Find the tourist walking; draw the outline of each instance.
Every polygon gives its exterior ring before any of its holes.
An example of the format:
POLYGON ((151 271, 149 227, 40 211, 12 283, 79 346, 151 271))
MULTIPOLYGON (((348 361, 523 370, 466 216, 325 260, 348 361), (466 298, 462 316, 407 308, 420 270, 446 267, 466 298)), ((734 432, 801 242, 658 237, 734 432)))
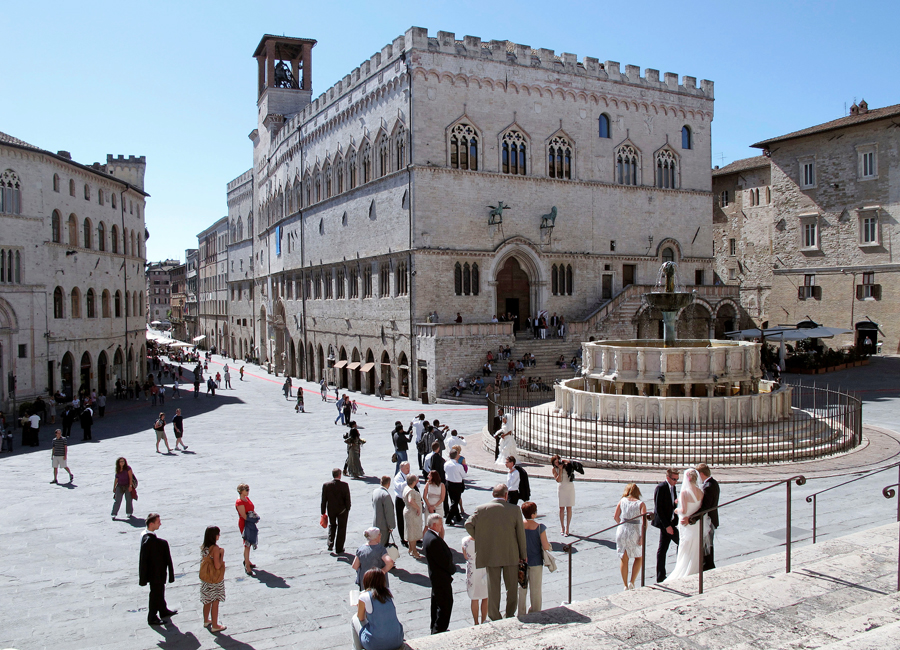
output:
POLYGON ((229 389, 233 389, 232 388, 230 381, 231 377, 228 366, 226 365, 224 370, 224 374, 225 388, 229 389))
POLYGON ((209 377, 207 380, 207 395, 215 398, 216 384, 213 378, 209 377))
POLYGON ((620 559, 620 570, 625 590, 633 590, 643 562, 643 537, 645 530, 642 515, 646 515, 646 505, 640 500, 641 494, 640 490, 636 484, 630 483, 626 487, 615 510, 614 519, 619 525, 616 530, 616 542, 617 552, 620 559), (629 558, 634 559, 630 582, 628 578, 629 558))
POLYGON ((466 532, 475 539, 477 550, 476 568, 486 568, 488 579, 488 615, 493 620, 500 620, 500 582, 502 577, 507 594, 505 615, 510 618, 516 614, 518 598, 517 585, 517 574, 519 562, 527 560, 527 551, 524 525, 520 509, 506 501, 508 487, 504 484, 497 484, 492 491, 493 500, 480 506, 465 524, 466 532))
POLYGON ((30 446, 35 447, 39 446, 39 430, 41 418, 36 412, 32 412, 30 416, 26 418, 27 426, 23 426, 22 442, 22 446, 30 446))
POLYGON ((654 514, 651 525, 659 529, 660 533, 656 561, 656 580, 659 584, 666 579, 666 558, 670 544, 673 540, 677 546, 679 542, 678 520, 675 513, 677 499, 675 488, 679 478, 679 473, 677 469, 669 468, 666 472, 665 480, 656 486, 654 494, 654 514))
POLYGON ((403 494, 407 485, 406 481, 410 470, 409 462, 405 461, 400 463, 400 467, 394 477, 392 485, 392 494, 394 501, 396 520, 398 532, 401 539, 402 545, 407 546, 405 534, 404 517, 404 506, 403 494))
POLYGON ((146 528, 141 539, 139 563, 139 582, 140 586, 150 585, 148 609, 148 625, 162 625, 165 618, 169 618, 177 614, 177 610, 169 610, 165 601, 165 587, 167 575, 169 584, 175 580, 173 563, 167 541, 158 537, 157 532, 161 525, 161 516, 156 513, 150 513, 146 520, 146 528))
POLYGON ((175 446, 177 450, 180 444, 185 451, 189 450, 188 447, 183 441, 183 419, 180 408, 178 408, 172 422, 173 430, 176 439, 175 446))
POLYGON ((166 388, 164 384, 160 384, 159 387, 159 401, 160 405, 164 405, 165 401, 166 388))
POLYGON ((282 389, 286 400, 289 400, 292 396, 291 391, 292 385, 291 378, 288 376, 285 380, 282 389))
POLYGON ((348 395, 345 394, 343 398, 342 412, 343 418, 343 423, 347 426, 354 426, 351 420, 351 416, 353 411, 353 404, 350 399, 348 395))
POLYGON ((165 431, 165 414, 161 412, 153 427, 156 434, 156 452, 160 454, 159 448, 159 444, 161 441, 165 443, 167 449, 167 453, 171 453, 172 450, 169 445, 165 431))
POLYGON ((136 487, 137 483, 132 470, 124 457, 119 457, 116 461, 113 491, 114 501, 111 514, 112 520, 115 520, 118 514, 123 496, 126 502, 126 515, 130 518, 133 513, 133 501, 132 490, 136 487))
POLYGON ((225 574, 224 551, 217 543, 220 537, 220 529, 215 526, 208 526, 205 531, 204 538, 201 548, 201 562, 199 574, 200 581, 200 597, 203 608, 203 626, 209 628, 213 632, 220 632, 228 628, 224 625, 220 625, 218 619, 219 603, 225 601, 225 593, 224 578, 225 574))
MULTIPOLYGON (((337 417, 335 419, 334 424, 337 425, 339 420, 342 425, 346 424, 345 423, 343 407, 344 401, 348 398, 345 394, 344 396, 336 401, 336 406, 338 413, 337 417)), ((348 423, 349 421, 345 422, 348 423)))
POLYGON ((385 381, 381 378, 377 387, 377 393, 379 400, 384 400, 385 394, 385 381))
POLYGON ((356 612, 351 618, 351 638, 354 650, 394 650, 403 646, 404 632, 396 612, 391 591, 387 588, 387 575, 378 569, 371 569, 364 574, 356 612))
POLYGON ((396 459, 395 462, 395 473, 400 470, 400 466, 403 462, 408 460, 408 446, 413 434, 411 428, 409 431, 405 430, 401 421, 396 421, 391 435, 396 459))
POLYGON ((363 533, 367 542, 358 548, 351 566, 357 573, 355 582, 361 591, 363 587, 363 577, 370 569, 376 569, 385 573, 385 583, 389 584, 387 573, 394 567, 394 563, 382 541, 381 531, 376 527, 370 527, 363 533))
POLYGON ((80 425, 83 433, 83 441, 92 440, 93 411, 91 407, 84 408, 79 416, 80 425))
POLYGON ((488 591, 486 570, 482 568, 476 568, 476 550, 475 541, 469 534, 462 539, 462 552, 466 562, 466 590, 471 603, 471 609, 475 626, 486 622, 488 609, 488 591))
POLYGON ((364 474, 364 470, 361 464, 361 447, 366 441, 360 437, 358 429, 354 426, 350 430, 345 437, 345 441, 347 448, 347 458, 346 465, 348 474, 354 478, 361 478, 364 474))
POLYGON ((560 531, 563 536, 569 536, 573 510, 575 504, 574 467, 572 461, 563 460, 559 455, 551 456, 552 476, 558 484, 557 488, 559 511, 560 531))
POLYGON ((438 634, 448 630, 453 604, 452 577, 456 570, 451 551, 444 540, 444 530, 442 518, 437 514, 430 514, 427 519, 428 528, 425 532, 423 542, 423 551, 428 567, 428 572, 431 583, 431 609, 430 626, 431 634, 438 634))
POLYGON ((524 616, 526 612, 526 597, 530 597, 530 605, 527 609, 527 613, 539 612, 542 608, 542 591, 543 551, 549 551, 551 547, 546 535, 546 526, 535 521, 537 513, 537 505, 533 502, 527 501, 520 506, 524 517, 524 525, 526 541, 527 565, 527 572, 526 587, 520 584, 518 594, 518 616, 524 616))
POLYGON ((99 413, 99 417, 102 418, 105 416, 105 411, 107 399, 106 391, 102 391, 99 396, 97 401, 99 413))
POLYGON ((295 412, 301 413, 305 413, 304 402, 303 388, 298 386, 298 389, 295 408, 295 412))
POLYGON ((239 497, 234 504, 239 516, 238 526, 243 540, 243 563, 246 575, 253 575, 252 570, 256 565, 250 562, 250 548, 257 548, 257 523, 259 518, 255 511, 254 503, 249 499, 249 492, 250 488, 248 484, 242 483, 237 486, 237 490, 239 497), (249 527, 250 535, 246 534, 249 527))
POLYGON ((341 469, 335 468, 332 472, 333 480, 323 484, 321 502, 321 515, 327 515, 328 525, 328 551, 334 551, 339 554, 344 552, 347 522, 351 505, 351 499, 349 485, 341 479, 341 469))
POLYGON ((327 401, 327 385, 326 380, 323 378, 319 381, 321 397, 322 401, 327 401))
POLYGON ((419 479, 417 475, 409 474, 406 480, 407 484, 403 494, 403 499, 405 507, 404 514, 405 532, 410 555, 417 559, 422 557, 416 547, 416 543, 423 538, 423 499, 417 488, 419 479))
POLYGON ((67 438, 70 436, 73 423, 77 417, 77 413, 71 403, 66 406, 62 416, 63 436, 67 438))
POLYGON ((195 369, 194 376, 193 386, 194 388, 194 397, 196 400, 199 396, 199 392, 200 388, 201 380, 199 373, 195 369))
POLYGON ((243 381, 245 368, 246 367, 242 366, 239 371, 239 372, 240 378, 239 376, 240 381, 243 381))
POLYGON ((379 486, 374 489, 372 496, 372 501, 374 513, 373 520, 373 525, 381 531, 381 539, 383 544, 386 545, 391 541, 391 532, 396 526, 395 512, 393 500, 390 490, 392 482, 391 476, 382 476, 379 486))
POLYGON ((61 429, 55 430, 55 437, 52 442, 51 457, 51 463, 53 470, 53 477, 52 484, 58 484, 57 476, 59 468, 63 468, 69 473, 69 482, 71 483, 74 478, 73 474, 67 464, 67 440, 63 438, 61 429))

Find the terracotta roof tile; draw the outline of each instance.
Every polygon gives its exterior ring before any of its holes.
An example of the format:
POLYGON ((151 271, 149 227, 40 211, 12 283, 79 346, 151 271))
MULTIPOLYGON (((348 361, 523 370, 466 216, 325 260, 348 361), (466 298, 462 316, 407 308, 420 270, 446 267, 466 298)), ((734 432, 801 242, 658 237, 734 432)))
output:
POLYGON ((0 132, 0 143, 14 144, 15 145, 36 149, 40 149, 39 148, 3 132, 0 132))
POLYGON ((888 118, 900 115, 900 104, 875 109, 870 109, 866 112, 855 115, 851 115, 784 135, 759 142, 750 146, 757 148, 767 148, 772 144, 784 141, 864 123, 888 118))
POLYGON ((770 165, 770 159, 765 156, 757 156, 748 158, 736 160, 722 168, 712 170, 712 176, 714 177, 726 175, 752 169, 767 167, 770 165))

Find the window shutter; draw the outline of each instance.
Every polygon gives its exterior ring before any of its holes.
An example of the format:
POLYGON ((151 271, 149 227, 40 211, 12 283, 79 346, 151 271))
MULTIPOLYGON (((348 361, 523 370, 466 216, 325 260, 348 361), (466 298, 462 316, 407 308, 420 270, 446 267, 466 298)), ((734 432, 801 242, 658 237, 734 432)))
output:
POLYGON ((798 299, 801 300, 805 300, 806 298, 806 287, 802 285, 798 287, 798 299))
POLYGON ((875 300, 881 300, 882 294, 882 287, 879 283, 875 285, 871 285, 873 286, 872 293, 873 291, 873 296, 875 300))
POLYGON ((864 285, 856 285, 856 296, 857 300, 862 300, 864 297, 864 285))
POLYGON ((813 286, 812 289, 813 297, 817 300, 821 300, 822 294, 822 290, 821 286, 813 286))

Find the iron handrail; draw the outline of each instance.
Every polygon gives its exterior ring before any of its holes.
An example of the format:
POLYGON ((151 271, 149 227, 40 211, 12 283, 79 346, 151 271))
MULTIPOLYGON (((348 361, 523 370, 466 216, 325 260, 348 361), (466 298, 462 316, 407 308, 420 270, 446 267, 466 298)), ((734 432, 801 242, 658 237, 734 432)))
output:
MULTIPOLYGON (((900 480, 898 483, 893 485, 889 485, 883 488, 882 493, 885 498, 888 499, 895 497, 897 493, 894 488, 900 489, 900 480)), ((898 544, 898 559, 897 582, 897 591, 900 592, 900 544, 898 544)), ((897 521, 900 523, 900 497, 898 499, 897 521)))
MULTIPOLYGON (((900 462, 898 462, 877 470, 872 471, 857 477, 814 493, 806 497, 806 503, 812 503, 813 508, 812 543, 815 544, 817 540, 817 496, 825 492, 874 475, 893 468, 898 468, 898 474, 900 474, 900 462)), ((900 506, 900 500, 897 505, 900 506)))
MULTIPOLYGON (((563 551, 567 553, 568 557, 568 603, 572 603, 572 550, 575 544, 579 542, 592 539, 600 534, 616 528, 622 525, 642 519, 642 560, 646 555, 646 522, 655 515, 654 511, 649 511, 634 517, 623 520, 613 525, 586 536, 581 536, 575 535, 579 539, 563 545, 563 551)), ((642 561, 641 574, 641 587, 645 586, 645 575, 646 563, 642 561)))

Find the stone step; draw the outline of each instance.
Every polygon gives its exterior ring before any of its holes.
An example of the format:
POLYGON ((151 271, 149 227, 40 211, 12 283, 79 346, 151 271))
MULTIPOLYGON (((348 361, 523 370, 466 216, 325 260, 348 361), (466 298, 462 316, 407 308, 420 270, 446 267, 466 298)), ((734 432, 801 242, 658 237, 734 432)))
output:
POLYGON ((837 650, 897 649, 900 645, 900 595, 896 591, 897 524, 890 524, 814 545, 794 546, 792 574, 784 574, 784 557, 781 553, 717 568, 704 574, 705 593, 697 595, 697 576, 687 577, 664 586, 656 585, 548 609, 538 613, 407 641, 411 650, 456 650, 474 648, 489 650, 552 650, 691 648, 742 650, 822 647, 837 650))

